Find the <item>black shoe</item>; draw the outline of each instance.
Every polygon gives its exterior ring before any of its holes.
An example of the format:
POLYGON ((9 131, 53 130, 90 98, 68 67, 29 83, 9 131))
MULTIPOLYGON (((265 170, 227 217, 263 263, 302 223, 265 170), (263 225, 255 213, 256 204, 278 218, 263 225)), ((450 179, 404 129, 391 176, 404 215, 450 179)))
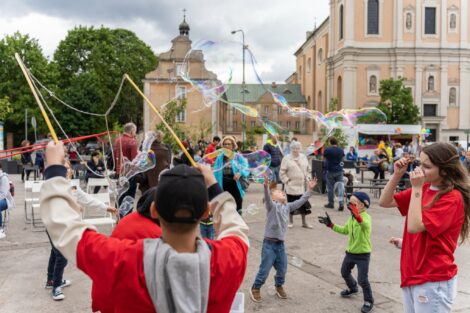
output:
POLYGON ((361 310, 362 313, 367 313, 372 311, 373 309, 373 303, 369 302, 365 302, 362 307, 361 310))
POLYGON ((329 203, 327 204, 325 204, 324 207, 327 208, 334 209, 334 205, 329 203))
POLYGON ((342 203, 340 203, 338 209, 338 211, 343 211, 344 209, 344 204, 342 203))
POLYGON ((357 294, 358 292, 358 290, 356 289, 352 290, 350 289, 346 289, 342 291, 341 291, 340 295, 342 296, 340 297, 348 298, 353 295, 357 294))

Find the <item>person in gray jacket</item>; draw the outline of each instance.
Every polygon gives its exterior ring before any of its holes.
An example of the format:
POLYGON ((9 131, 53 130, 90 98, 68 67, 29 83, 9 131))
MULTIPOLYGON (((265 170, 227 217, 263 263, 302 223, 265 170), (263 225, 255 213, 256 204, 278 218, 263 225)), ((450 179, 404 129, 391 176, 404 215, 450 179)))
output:
POLYGON ((255 302, 261 302, 262 299, 260 291, 261 287, 265 282, 272 266, 276 269, 275 282, 276 293, 279 298, 286 299, 287 295, 283 288, 287 267, 287 256, 285 252, 284 243, 287 227, 289 214, 304 205, 313 194, 313 190, 317 183, 316 178, 308 182, 308 190, 303 194, 301 198, 293 202, 287 203, 287 198, 284 192, 276 188, 272 188, 270 192, 268 189, 269 181, 267 172, 265 173, 264 184, 264 189, 265 205, 267 212, 260 267, 254 283, 250 290, 251 299, 255 302))

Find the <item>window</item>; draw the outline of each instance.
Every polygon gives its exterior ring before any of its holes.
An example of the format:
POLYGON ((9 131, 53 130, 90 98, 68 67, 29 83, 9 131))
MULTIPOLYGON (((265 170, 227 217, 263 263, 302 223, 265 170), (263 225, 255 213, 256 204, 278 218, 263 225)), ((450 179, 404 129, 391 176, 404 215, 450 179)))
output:
POLYGON ((307 72, 310 73, 311 71, 312 65, 312 61, 310 57, 309 57, 307 61, 307 72))
POLYGON ((176 122, 180 123, 184 123, 186 120, 186 111, 183 111, 179 113, 176 116, 176 122))
POLYGON ((449 94, 449 106, 456 106, 457 103, 456 98, 456 89, 457 88, 453 87, 451 89, 450 87, 449 94))
POLYGON ((428 91, 434 91, 435 82, 434 75, 433 77, 432 75, 428 77, 428 91))
POLYGON ((255 121, 251 121, 250 126, 251 124, 251 128, 254 128, 256 126, 256 122, 255 121))
POLYGON ((369 80, 369 93, 372 94, 376 94, 377 92, 377 77, 374 75, 372 75, 369 80))
POLYGON ((237 111, 238 111, 234 106, 232 109, 232 113, 233 115, 237 115, 237 111))
POLYGON ((341 5, 339 11, 339 38, 341 41, 344 37, 344 7, 345 6, 341 5))
POLYGON ((180 77, 186 73, 184 73, 185 69, 184 64, 182 63, 176 63, 176 73, 175 73, 177 77, 180 77))
POLYGON ((369 0, 368 2, 367 23, 367 34, 378 35, 379 33, 379 4, 378 0, 369 0))
POLYGON ((426 141, 431 142, 436 142, 437 134, 437 130, 434 128, 429 128, 430 131, 428 137, 427 135, 426 141))
POLYGON ((298 76, 299 80, 302 80, 302 66, 299 66, 299 71, 298 76))
POLYGON ((459 136, 450 136, 449 139, 450 142, 454 142, 459 141, 459 136))
POLYGON ((289 121, 287 121, 286 124, 287 129, 290 129, 291 127, 291 122, 289 121))
POLYGON ((322 93, 320 90, 318 93, 318 97, 317 106, 316 110, 321 111, 323 110, 322 101, 322 93))
POLYGON ((186 99, 186 88, 184 87, 178 86, 177 85, 176 90, 177 99, 186 99))
POLYGON ((280 106, 277 107, 277 112, 278 114, 282 114, 282 107, 280 106))
POLYGON ((318 51, 317 56, 317 61, 319 65, 323 62, 323 50, 321 47, 318 51))
POLYGON ((268 114, 269 110, 269 106, 267 105, 265 105, 264 108, 264 113, 267 114, 268 114))
POLYGON ((424 104, 423 107, 423 116, 426 117, 436 117, 437 115, 437 105, 435 104, 424 104))
POLYGON ((295 124, 295 129, 300 129, 300 121, 296 121, 295 124))
POLYGON ((425 34, 435 35, 436 33, 436 8, 432 7, 426 7, 425 10, 425 34))
POLYGON ((233 121, 232 124, 233 130, 236 131, 237 129, 237 125, 238 127, 237 123, 238 125, 237 121, 233 121))

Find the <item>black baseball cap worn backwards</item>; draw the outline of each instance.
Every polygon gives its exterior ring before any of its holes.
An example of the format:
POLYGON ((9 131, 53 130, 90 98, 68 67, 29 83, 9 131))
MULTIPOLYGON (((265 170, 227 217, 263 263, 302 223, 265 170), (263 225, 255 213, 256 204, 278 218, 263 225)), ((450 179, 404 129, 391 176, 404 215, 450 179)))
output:
POLYGON ((155 198, 156 207, 159 215, 165 221, 169 223, 197 223, 204 213, 208 205, 208 194, 203 175, 197 170, 186 165, 178 165, 162 174, 159 181, 155 198), (188 210, 192 216, 186 217, 177 217, 177 212, 183 209, 188 210))

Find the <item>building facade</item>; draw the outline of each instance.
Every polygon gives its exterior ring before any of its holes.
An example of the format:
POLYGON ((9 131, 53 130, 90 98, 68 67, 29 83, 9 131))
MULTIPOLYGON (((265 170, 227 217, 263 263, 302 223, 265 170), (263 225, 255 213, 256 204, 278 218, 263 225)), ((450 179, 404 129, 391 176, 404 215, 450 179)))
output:
MULTIPOLYGON (((153 71, 146 74, 144 81, 144 93, 151 102, 162 112, 164 109, 165 104, 173 100, 178 101, 186 100, 186 110, 177 116, 176 121, 166 121, 171 125, 174 123, 184 123, 187 127, 188 131, 187 135, 196 134, 203 129, 211 128, 213 134, 218 132, 218 105, 213 105, 209 107, 204 106, 204 100, 202 94, 194 89, 191 84, 182 79, 181 73, 186 70, 185 67, 189 65, 189 75, 192 80, 206 81, 209 85, 212 80, 215 84, 218 81, 216 75, 205 68, 204 63, 204 58, 201 51, 195 50, 191 50, 191 41, 189 38, 189 32, 190 28, 184 19, 179 26, 179 35, 172 40, 172 45, 171 49, 158 55, 159 61, 157 68, 153 71)), ((157 124, 161 122, 157 116, 144 100, 144 131, 154 130, 157 124)))
POLYGON ((379 94, 380 80, 401 77, 405 78, 405 85, 410 88, 422 116, 423 127, 431 130, 430 141, 453 141, 466 138, 464 131, 470 128, 470 98, 470 24, 468 20, 470 8, 467 0, 330 0, 330 16, 312 32, 307 32, 307 39, 295 53, 296 59, 296 72, 286 80, 291 83, 299 83, 309 108, 325 112, 331 98, 338 98, 338 109, 356 109, 377 105, 380 100, 379 94))

